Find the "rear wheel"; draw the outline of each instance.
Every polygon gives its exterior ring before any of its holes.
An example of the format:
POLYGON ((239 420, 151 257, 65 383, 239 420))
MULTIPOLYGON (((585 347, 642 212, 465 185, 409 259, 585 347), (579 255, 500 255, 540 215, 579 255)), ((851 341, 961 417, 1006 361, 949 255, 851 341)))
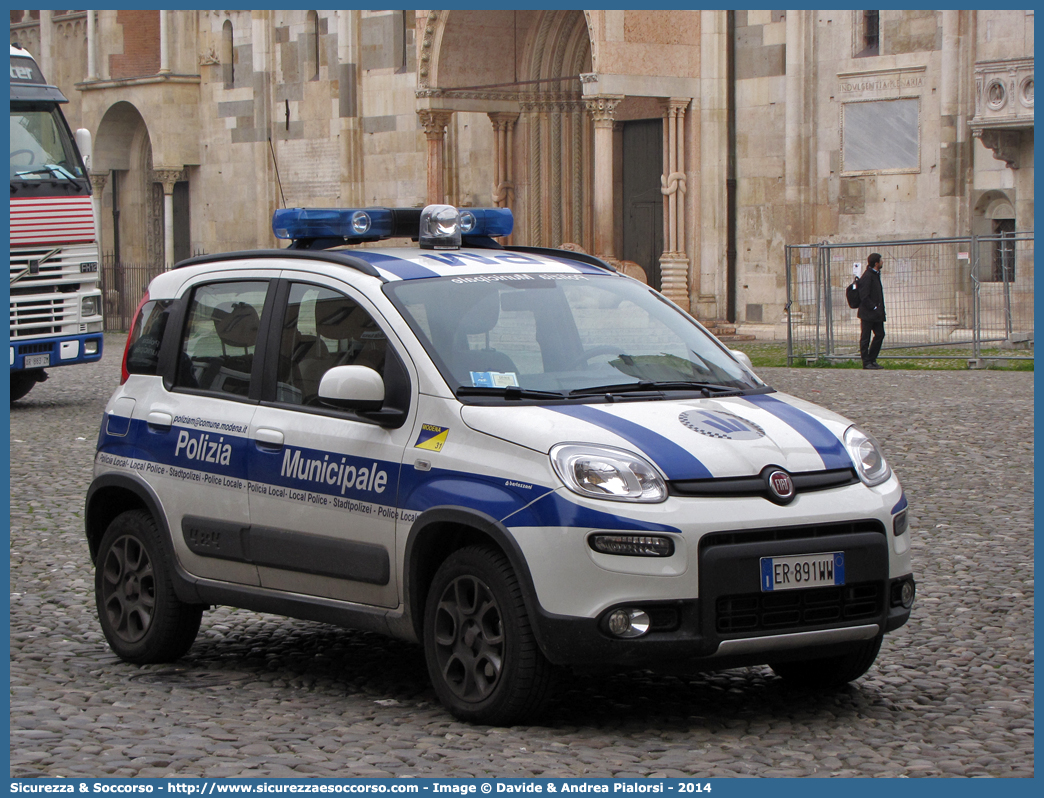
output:
POLYGON ((424 647, 429 674, 440 700, 460 720, 497 725, 510 725, 536 715, 544 705, 550 684, 551 666, 537 647, 516 575, 503 553, 484 547, 469 547, 454 553, 438 568, 428 595, 424 620, 424 647))
POLYGON ((830 689, 840 687, 863 676, 875 662, 884 638, 880 635, 864 643, 857 649, 847 654, 831 657, 775 663, 770 665, 773 671, 791 685, 798 687, 823 688, 830 689))
POLYGON ((142 509, 123 512, 113 520, 102 539, 97 556, 95 581, 96 603, 102 629, 111 648, 123 660, 138 664, 168 662, 178 659, 191 647, 200 626, 203 606, 182 603, 174 592, 170 567, 154 519, 142 509))

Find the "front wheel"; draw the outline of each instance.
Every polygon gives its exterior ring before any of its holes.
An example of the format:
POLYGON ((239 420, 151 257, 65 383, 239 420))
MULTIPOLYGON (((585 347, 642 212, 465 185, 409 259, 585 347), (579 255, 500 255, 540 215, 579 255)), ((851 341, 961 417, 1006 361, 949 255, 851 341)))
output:
POLYGON ((33 370, 29 371, 20 371, 11 373, 10 378, 10 400, 12 403, 22 398, 29 393, 36 384, 46 378, 43 372, 38 370, 33 370))
POLYGON ((96 603, 101 627, 112 650, 123 660, 137 664, 169 662, 179 659, 191 646, 200 628, 203 606, 182 603, 176 596, 171 577, 171 569, 154 520, 150 514, 142 510, 131 510, 121 514, 112 521, 102 539, 97 556, 95 580, 96 603))
POLYGON ((840 687, 863 676, 874 663, 882 645, 883 635, 878 635, 850 653, 832 657, 776 663, 769 663, 772 670, 786 682, 796 687, 832 689, 840 687))
POLYGON ((453 553, 438 569, 428 594, 424 619, 424 648, 430 678, 442 703, 460 720, 503 726, 513 724, 536 715, 543 706, 550 686, 551 666, 537 646, 516 575, 503 553, 485 547, 469 547, 453 553))

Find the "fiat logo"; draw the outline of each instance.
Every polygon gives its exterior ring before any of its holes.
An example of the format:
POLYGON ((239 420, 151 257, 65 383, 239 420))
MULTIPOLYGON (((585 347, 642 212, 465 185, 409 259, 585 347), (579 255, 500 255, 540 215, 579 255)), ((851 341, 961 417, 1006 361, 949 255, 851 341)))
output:
POLYGON ((772 471, 768 476, 768 485, 775 499, 782 501, 789 501, 794 495, 794 487, 793 482, 789 474, 780 470, 772 471))

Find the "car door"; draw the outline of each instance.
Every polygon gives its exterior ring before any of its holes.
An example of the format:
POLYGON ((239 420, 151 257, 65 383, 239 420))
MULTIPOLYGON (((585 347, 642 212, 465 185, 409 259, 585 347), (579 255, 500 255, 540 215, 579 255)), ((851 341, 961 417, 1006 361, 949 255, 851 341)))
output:
POLYGON ((134 413, 146 421, 143 446, 157 455, 155 464, 145 475, 161 498, 176 553, 182 566, 194 576, 255 585, 261 582, 245 548, 249 519, 247 479, 248 433, 260 392, 261 362, 264 342, 259 334, 272 282, 262 273, 240 273, 233 278, 210 276, 189 283, 180 310, 167 333, 177 335, 177 352, 163 381, 151 380, 134 413))
POLYGON ((395 566, 396 503, 401 462, 416 411, 412 392, 417 384, 402 348, 361 293, 338 281, 310 274, 282 280, 276 303, 278 324, 269 333, 269 351, 264 394, 250 425, 250 483, 251 546, 263 587, 385 607, 397 607, 399 586, 395 566), (318 399, 319 384, 325 371, 340 365, 367 365, 383 375, 388 395, 394 393, 408 412, 397 427, 383 426, 354 413, 324 406, 318 399))

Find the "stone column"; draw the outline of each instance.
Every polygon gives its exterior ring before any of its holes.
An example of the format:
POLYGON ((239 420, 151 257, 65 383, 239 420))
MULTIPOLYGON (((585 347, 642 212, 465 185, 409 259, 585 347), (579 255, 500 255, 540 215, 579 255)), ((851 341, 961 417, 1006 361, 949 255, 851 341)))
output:
POLYGON ((665 250, 660 259, 661 275, 661 292, 684 309, 689 310, 689 261, 686 249, 685 222, 686 218, 685 133, 685 113, 692 99, 688 98, 671 98, 663 102, 664 146, 664 173, 661 177, 661 191, 664 197, 665 250))
POLYGON ((173 267, 174 257, 173 226, 173 194, 175 183, 185 179, 184 169, 168 168, 155 168, 153 172, 153 181, 162 184, 164 196, 164 270, 169 271, 173 267))
POLYGON ((594 233, 595 251, 598 256, 611 258, 615 256, 613 217, 614 200, 613 189, 613 127, 615 111, 620 102, 625 98, 621 95, 603 95, 584 99, 586 107, 594 122, 594 233))
MULTIPOLYGON (((494 182, 492 188, 492 201, 495 206, 514 210, 515 187, 513 169, 513 137, 514 129, 520 114, 513 112, 495 112, 486 114, 493 125, 494 133, 494 182)), ((504 238, 505 243, 511 243, 511 236, 504 238)))
POLYGON ((88 59, 86 80, 90 81, 97 80, 98 76, 97 70, 96 35, 95 10, 87 10, 87 47, 88 59))
POLYGON ((360 11, 356 9, 342 9, 337 11, 338 83, 338 114, 341 133, 341 162, 343 193, 349 207, 366 204, 364 186, 361 94, 359 84, 359 43, 360 11))
POLYGON ((53 10, 43 9, 39 13, 39 31, 40 37, 39 52, 35 54, 37 62, 47 81, 55 81, 51 51, 53 38, 53 25, 52 20, 53 10))
MULTIPOLYGON (((944 210, 942 235, 957 236, 959 232, 958 218, 963 198, 958 190, 962 185, 959 172, 961 146, 959 139, 966 123, 960 116, 959 92, 960 76, 959 62, 960 28, 960 11, 945 9, 942 13, 942 48, 939 91, 940 113, 939 189, 940 205, 944 210)), ((936 325, 942 327, 955 327, 958 323, 958 293, 961 289, 959 260, 948 262, 941 257, 939 266, 940 272, 936 282, 939 295, 936 325)))
POLYGON ((726 191, 728 154, 727 127, 727 36, 726 11, 720 10, 701 10, 700 93, 696 109, 700 116, 699 162, 700 200, 698 214, 699 244, 695 251, 699 271, 698 290, 693 309, 701 319, 721 319, 727 296, 726 275, 727 251, 726 233, 726 191))
MULTIPOLYGON (((98 246, 99 262, 100 263, 103 250, 102 243, 101 213, 102 201, 102 193, 107 183, 108 177, 108 172, 99 173, 90 172, 89 177, 92 188, 92 210, 98 246)), ((88 11, 89 16, 94 12, 88 11)))
POLYGON ((160 65, 159 74, 166 74, 170 72, 169 61, 169 48, 168 39, 169 35, 168 18, 168 12, 165 10, 160 10, 160 65))
POLYGON ((441 109, 426 109, 417 111, 427 139, 427 204, 439 204, 444 202, 445 194, 444 165, 444 149, 446 129, 452 117, 452 111, 441 109))

